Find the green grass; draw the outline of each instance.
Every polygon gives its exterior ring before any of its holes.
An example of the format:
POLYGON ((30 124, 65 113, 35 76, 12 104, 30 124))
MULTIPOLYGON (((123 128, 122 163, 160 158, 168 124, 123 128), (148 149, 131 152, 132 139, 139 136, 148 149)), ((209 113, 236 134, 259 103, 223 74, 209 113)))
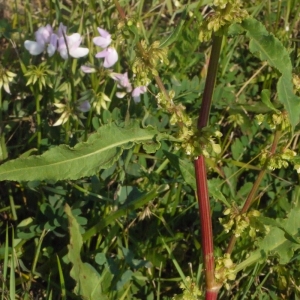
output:
MULTIPOLYGON (((72 269, 81 266, 96 281, 91 299, 118 299, 144 299, 151 300, 186 299, 195 285, 203 292, 199 299, 204 299, 205 285, 198 207, 195 194, 193 160, 185 152, 182 145, 168 137, 159 141, 124 146, 121 154, 104 169, 99 168, 94 175, 73 180, 5 181, 0 182, 0 271, 0 299, 79 299, 89 293, 78 288, 84 279, 72 275, 72 269), (70 239, 71 232, 82 237, 82 245, 75 247, 70 239), (159 149, 153 152, 146 150, 159 144, 159 149), (71 216, 66 214, 66 205, 70 206, 71 216), (74 253, 70 256, 72 245, 74 253)), ((66 144, 72 147, 87 140, 99 127, 112 122, 121 127, 133 120, 138 120, 141 128, 154 125, 160 133, 175 137, 180 130, 178 124, 170 124, 172 114, 157 103, 157 95, 160 91, 153 74, 148 74, 150 82, 141 102, 135 104, 129 96, 122 99, 115 96, 119 89, 94 55, 101 50, 93 44, 93 37, 98 36, 97 27, 102 27, 111 33, 119 54, 119 60, 112 68, 114 72, 127 73, 132 80, 135 55, 139 55, 137 43, 143 39, 151 44, 168 36, 180 23, 183 31, 175 31, 174 43, 170 44, 167 52, 168 64, 158 61, 155 68, 168 91, 175 91, 174 104, 186 106, 185 113, 196 122, 202 98, 211 46, 210 41, 200 42, 198 37, 205 6, 213 1, 176 1, 180 3, 188 2, 190 10, 184 20, 183 13, 184 5, 176 6, 174 1, 119 1, 127 17, 126 21, 122 21, 113 1, 77 1, 70 4, 47 0, 40 8, 26 1, 23 8, 15 1, 9 19, 0 21, 0 79, 7 70, 17 74, 9 85, 11 94, 0 88, 0 162, 4 163, 11 160, 43 153, 60 144, 66 144), (40 27, 50 23, 56 30, 62 21, 68 28, 67 34, 78 32, 83 36, 83 46, 91 50, 84 58, 63 60, 58 53, 49 58, 46 52, 38 56, 32 56, 24 47, 24 40, 34 40, 34 32, 40 27), (61 126, 52 126, 62 114, 55 112, 54 103, 61 103, 73 109, 70 118, 61 126), (91 111, 81 114, 73 108, 85 95, 91 104, 91 111), (38 79, 36 84, 27 84, 32 66, 36 66, 46 81, 38 79), (79 67, 89 63, 97 68, 97 73, 84 74, 79 67), (111 100, 103 101, 103 93, 111 100), (43 62, 49 71, 42 70, 43 62)), ((275 110, 262 102, 263 90, 270 91, 270 101, 280 112, 285 109, 278 99, 276 85, 281 74, 249 52, 249 41, 243 34, 233 35, 231 29, 223 41, 207 136, 217 130, 223 133, 222 137, 214 137, 214 142, 221 145, 221 153, 210 155, 207 165, 216 258, 222 258, 235 226, 226 232, 220 221, 229 222, 229 216, 223 215, 226 205, 241 209, 263 165, 259 162, 263 149, 270 150, 275 133, 270 124, 275 110), (266 114, 262 124, 258 124, 256 117, 261 113, 266 114)), ((239 265, 251 254, 270 229, 276 227, 270 220, 278 219, 280 225, 296 210, 299 200, 299 176, 293 166, 299 164, 299 127, 297 123, 293 132, 283 128, 276 154, 288 148, 297 154, 285 167, 266 171, 252 207, 262 215, 249 221, 256 234, 247 227, 238 239, 231 256, 234 264, 239 265)), ((249 266, 238 273, 236 279, 227 281, 220 291, 218 299, 298 299, 300 282, 298 236, 289 230, 287 241, 292 243, 295 250, 283 264, 279 253, 266 253, 267 259, 249 266)), ((299 74, 299 57, 297 45, 297 19, 300 9, 298 1, 253 1, 245 3, 248 13, 260 21, 286 48, 290 56, 294 74, 299 74)), ((300 89, 293 86, 297 96, 300 89)), ((134 80, 141 80, 138 74, 134 80)))

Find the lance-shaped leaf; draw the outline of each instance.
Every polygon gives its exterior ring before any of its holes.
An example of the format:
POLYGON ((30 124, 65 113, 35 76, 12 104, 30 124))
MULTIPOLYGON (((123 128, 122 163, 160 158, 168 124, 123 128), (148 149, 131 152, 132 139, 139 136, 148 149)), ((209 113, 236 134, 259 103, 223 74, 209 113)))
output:
POLYGON ((259 57, 263 61, 267 61, 269 65, 276 68, 282 75, 279 79, 277 85, 278 99, 284 106, 288 113, 292 127, 294 128, 299 122, 300 110, 300 98, 295 95, 293 91, 292 76, 292 66, 288 51, 286 49, 278 39, 267 31, 263 24, 256 20, 251 18, 243 21, 241 25, 246 31, 247 35, 250 39, 250 43, 249 47, 251 52, 259 57))
POLYGON ((79 295, 83 297, 83 299, 107 299, 107 297, 102 294, 101 285, 101 279, 100 275, 93 266, 87 263, 83 263, 81 259, 80 252, 83 244, 82 237, 80 233, 79 226, 75 218, 72 214, 70 207, 66 203, 65 207, 65 211, 68 217, 69 228, 70 238, 70 242, 68 246, 68 257, 73 266, 70 273, 71 277, 75 280, 76 284, 74 291, 76 295, 79 295))
POLYGON ((112 166, 119 158, 123 150, 131 147, 136 143, 141 143, 145 145, 146 153, 148 149, 155 150, 160 146, 158 139, 162 137, 157 130, 151 127, 144 128, 140 128, 138 122, 135 122, 128 127, 122 128, 113 123, 100 127, 97 132, 91 135, 87 142, 83 142, 78 144, 73 148, 66 145, 61 145, 53 148, 39 156, 31 156, 27 158, 21 158, 10 161, 0 166, 0 180, 26 181, 41 180, 75 180, 87 176, 92 176, 100 170, 112 166))

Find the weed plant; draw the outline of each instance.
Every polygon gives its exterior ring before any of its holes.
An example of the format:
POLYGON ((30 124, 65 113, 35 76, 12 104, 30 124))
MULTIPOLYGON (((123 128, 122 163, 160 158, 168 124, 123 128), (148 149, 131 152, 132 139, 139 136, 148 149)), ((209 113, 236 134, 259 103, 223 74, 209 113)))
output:
POLYGON ((300 246, 299 125, 300 106, 299 43, 299 23, 300 3, 296 0, 230 1, 225 0, 179 1, 92 0, 31 2, 27 0, 8 3, 4 16, 0 21, 0 214, 0 299, 131 299, 163 300, 175 299, 300 299, 300 246))

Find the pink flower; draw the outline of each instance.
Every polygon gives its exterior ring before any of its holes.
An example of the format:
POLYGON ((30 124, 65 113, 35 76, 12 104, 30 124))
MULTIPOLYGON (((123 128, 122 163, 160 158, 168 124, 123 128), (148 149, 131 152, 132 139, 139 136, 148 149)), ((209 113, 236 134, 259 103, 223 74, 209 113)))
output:
POLYGON ((89 49, 85 48, 79 47, 81 43, 82 39, 79 33, 75 33, 73 34, 67 37, 67 35, 59 37, 58 42, 58 47, 57 49, 63 59, 67 59, 68 57, 68 53, 71 57, 75 58, 79 58, 85 56, 89 53, 89 49))
POLYGON ((94 44, 101 47, 102 48, 107 48, 110 44, 112 40, 111 39, 111 35, 107 31, 103 29, 98 27, 97 29, 100 35, 101 36, 93 38, 93 40, 94 44))
POLYGON ((50 38, 52 33, 53 33, 53 29, 52 29, 51 25, 48 24, 44 27, 42 27, 38 29, 35 33, 36 41, 40 44, 45 44, 50 42, 50 38))
POLYGON ((129 83, 128 74, 127 72, 123 74, 119 73, 111 73, 111 78, 115 80, 117 83, 117 87, 119 88, 126 89, 126 92, 122 91, 121 92, 117 92, 116 95, 118 98, 122 98, 128 93, 132 91, 132 86, 130 82, 129 83))
POLYGON ((24 43, 24 47, 28 50, 31 55, 38 55, 42 53, 45 49, 46 45, 50 43, 51 37, 53 33, 53 29, 52 28, 49 24, 44 27, 40 27, 35 33, 35 35, 36 41, 34 41, 26 40, 24 43))
POLYGON ((136 103, 140 102, 140 95, 145 93, 147 91, 147 87, 145 86, 138 86, 140 87, 136 87, 132 92, 132 96, 135 102, 136 103))
POLYGON ((128 74, 127 72, 123 74, 117 73, 111 73, 111 78, 115 80, 117 82, 117 86, 118 88, 122 88, 126 89, 126 92, 131 92, 132 90, 132 86, 130 82, 129 83, 128 74))
POLYGON ((106 68, 108 68, 112 66, 116 63, 118 59, 118 55, 117 51, 113 48, 110 47, 100 52, 95 55, 96 58, 104 58, 104 62, 103 66, 106 68))
POLYGON ((79 33, 75 33, 69 36, 66 35, 67 27, 60 23, 57 34, 53 33, 53 29, 49 24, 44 27, 39 28, 35 33, 36 41, 32 41, 26 40, 24 43, 25 48, 33 55, 39 55, 44 51, 47 45, 47 51, 49 56, 51 57, 57 49, 59 51, 62 58, 67 59, 69 53, 71 57, 77 58, 82 57, 88 54, 89 49, 79 47, 82 39, 79 33))

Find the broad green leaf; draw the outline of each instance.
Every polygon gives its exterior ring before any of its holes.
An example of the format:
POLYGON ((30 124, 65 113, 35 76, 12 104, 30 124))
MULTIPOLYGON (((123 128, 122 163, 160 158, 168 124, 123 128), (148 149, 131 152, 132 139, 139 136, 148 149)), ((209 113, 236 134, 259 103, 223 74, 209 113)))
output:
POLYGON ((300 248, 300 217, 299 219, 300 211, 300 207, 292 209, 288 215, 286 219, 278 219, 273 222, 269 222, 267 223, 277 227, 272 227, 267 235, 258 244, 258 249, 252 252, 246 260, 238 265, 235 270, 237 272, 259 261, 266 259, 267 255, 278 255, 280 264, 285 264, 289 262, 293 255, 294 251, 300 248))
POLYGON ((196 181, 194 164, 189 160, 187 159, 179 159, 179 165, 180 171, 186 183, 190 185, 195 191, 196 189, 196 181))
POLYGON ((268 32, 261 22, 250 18, 243 21, 241 25, 247 32, 247 35, 250 39, 250 51, 258 56, 263 61, 267 61, 269 65, 276 68, 282 75, 277 83, 278 99, 284 106, 288 113, 292 127, 294 128, 299 122, 300 110, 300 98, 294 95, 292 81, 292 66, 288 51, 285 48, 279 40, 273 35, 268 32))
POLYGON ((122 275, 120 280, 117 282, 116 287, 117 291, 121 290, 126 283, 130 282, 131 278, 132 278, 133 272, 130 270, 126 270, 122 275))
POLYGON ((266 89, 264 89, 263 91, 262 89, 261 95, 261 99, 264 104, 273 111, 276 111, 274 112, 279 113, 279 110, 275 108, 275 107, 272 103, 270 99, 271 94, 270 90, 266 89))
POLYGON ((267 61, 269 65, 276 68, 279 72, 283 74, 292 72, 292 66, 288 51, 285 48, 279 40, 272 34, 268 32, 263 24, 255 19, 250 18, 245 20, 240 25, 247 31, 247 35, 250 39, 250 49, 252 53, 257 54, 259 58, 263 61, 267 61))
POLYGON ((99 273, 91 265, 87 263, 83 263, 81 259, 80 252, 83 244, 82 237, 80 233, 79 226, 76 220, 72 214, 70 207, 66 203, 65 208, 65 212, 68 217, 70 240, 68 247, 68 257, 73 266, 70 272, 71 277, 75 280, 76 284, 74 291, 75 294, 80 296, 84 299, 94 300, 99 299, 108 299, 101 293, 101 281, 99 273))
POLYGON ((289 115, 290 121, 293 127, 297 125, 299 121, 300 111, 300 98, 294 94, 293 89, 292 78, 292 74, 291 74, 284 76, 280 77, 277 84, 278 98, 284 105, 289 115))
POLYGON ((166 151, 164 151, 165 154, 171 163, 181 174, 186 183, 190 185, 194 190, 196 190, 196 186, 195 171, 193 163, 188 159, 181 159, 176 155, 166 151))
POLYGON ((146 150, 156 150, 160 144, 156 140, 160 133, 152 127, 140 128, 138 122, 135 122, 128 127, 122 128, 113 123, 100 127, 97 132, 91 135, 87 142, 83 142, 78 144, 73 148, 66 145, 61 145, 51 149, 40 156, 31 156, 27 158, 21 158, 10 161, 0 166, 0 180, 28 181, 39 180, 64 180, 68 179, 75 180, 87 176, 92 176, 100 170, 111 167, 115 161, 117 161, 122 153, 123 149, 127 149, 131 147, 136 143, 141 143, 146 144, 146 150))

